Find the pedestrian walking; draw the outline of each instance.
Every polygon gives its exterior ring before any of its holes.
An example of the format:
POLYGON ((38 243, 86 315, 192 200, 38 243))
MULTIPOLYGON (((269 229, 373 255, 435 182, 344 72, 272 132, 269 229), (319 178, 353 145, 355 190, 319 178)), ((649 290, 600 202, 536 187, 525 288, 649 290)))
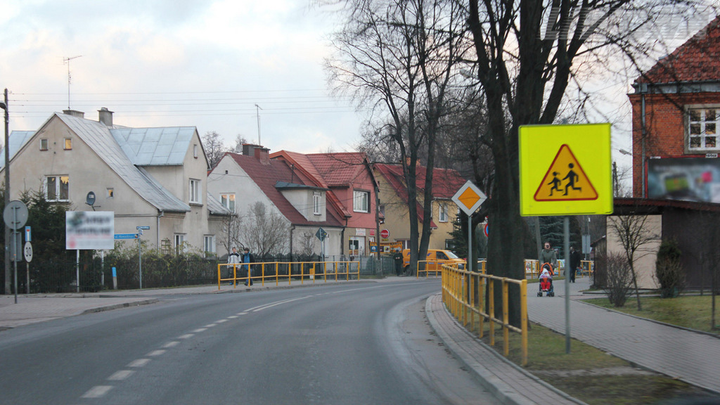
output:
MULTIPOLYGON (((237 251, 237 248, 233 247, 232 252, 228 254, 228 258, 227 258, 229 266, 227 266, 228 270, 228 278, 231 278, 233 276, 236 265, 240 263, 240 255, 237 251), (229 265, 232 264, 232 266, 229 265)), ((230 283, 233 284, 232 280, 230 283)))
POLYGON ((541 267, 545 263, 552 265, 553 271, 557 268, 557 254, 555 250, 551 248, 551 245, 549 241, 545 241, 544 244, 544 249, 540 253, 539 261, 541 267))
POLYGON ((569 266, 570 272, 570 282, 574 283, 576 275, 577 270, 580 266, 581 258, 580 252, 575 250, 574 246, 571 246, 570 249, 569 266))
POLYGON ((246 264, 242 265, 247 272, 247 279, 244 286, 253 286, 252 277, 252 271, 250 263, 254 262, 254 259, 248 248, 246 247, 243 254, 242 253, 241 262, 246 264))

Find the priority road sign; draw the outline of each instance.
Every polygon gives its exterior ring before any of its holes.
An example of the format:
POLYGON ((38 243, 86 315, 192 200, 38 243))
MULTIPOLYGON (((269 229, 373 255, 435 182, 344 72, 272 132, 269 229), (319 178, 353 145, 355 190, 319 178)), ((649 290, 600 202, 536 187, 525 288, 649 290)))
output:
POLYGON ((452 199, 458 206, 461 209, 470 217, 482 204, 487 198, 481 190, 470 181, 467 181, 455 194, 452 199))
POLYGON ((520 212, 522 216, 536 216, 606 214, 612 213, 613 207, 611 155, 610 144, 610 124, 579 124, 575 125, 539 125, 521 126, 519 132, 520 180, 520 212))

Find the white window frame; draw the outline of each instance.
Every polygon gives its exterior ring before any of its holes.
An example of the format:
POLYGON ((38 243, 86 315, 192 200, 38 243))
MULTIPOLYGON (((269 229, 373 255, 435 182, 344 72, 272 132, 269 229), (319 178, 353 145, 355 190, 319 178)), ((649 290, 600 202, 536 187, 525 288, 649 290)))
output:
POLYGON ((235 193, 223 193, 225 194, 220 194, 220 201, 223 206, 227 209, 234 213, 236 212, 236 197, 235 193))
POLYGON ((353 190, 353 211, 357 212, 370 213, 370 192, 361 190, 353 190))
POLYGON ((215 235, 204 235, 203 241, 204 243, 204 250, 206 257, 209 256, 214 256, 216 253, 216 248, 215 235))
POLYGON ((449 222, 449 218, 448 205, 446 202, 441 202, 440 204, 439 202, 438 213, 438 218, 439 222, 449 222))
POLYGON ((720 151, 720 105, 687 105, 685 111, 685 148, 687 153, 703 153, 720 151), (711 112, 714 112, 714 116, 710 117, 711 112), (698 143, 695 147, 692 142, 698 143))
POLYGON ((69 176, 65 175, 50 175, 45 177, 44 183, 43 185, 45 197, 46 200, 52 202, 64 202, 69 201, 69 176), (49 194, 49 187, 48 183, 50 178, 54 178, 54 197, 56 198, 52 198, 49 194), (65 198, 62 198, 62 192, 61 185, 64 178, 67 185, 65 198))
POLYGON ((189 202, 193 204, 202 204, 201 180, 197 179, 189 179, 189 202))
POLYGON ((313 195, 313 211, 314 215, 319 216, 321 215, 321 207, 322 203, 321 198, 321 194, 318 192, 314 192, 313 195))
POLYGON ((48 151, 49 142, 48 138, 41 138, 40 141, 40 151, 48 151))
POLYGON ((174 234, 174 244, 175 252, 179 254, 179 253, 183 253, 185 252, 187 248, 186 239, 186 234, 183 234, 178 233, 174 234))

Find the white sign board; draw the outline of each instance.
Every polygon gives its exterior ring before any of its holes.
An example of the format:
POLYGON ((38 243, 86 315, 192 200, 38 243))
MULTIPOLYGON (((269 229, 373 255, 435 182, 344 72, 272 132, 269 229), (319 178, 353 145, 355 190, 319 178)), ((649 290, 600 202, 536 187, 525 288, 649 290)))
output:
POLYGON ((110 211, 68 211, 66 214, 66 249, 71 250, 91 250, 114 249, 114 212, 110 211))

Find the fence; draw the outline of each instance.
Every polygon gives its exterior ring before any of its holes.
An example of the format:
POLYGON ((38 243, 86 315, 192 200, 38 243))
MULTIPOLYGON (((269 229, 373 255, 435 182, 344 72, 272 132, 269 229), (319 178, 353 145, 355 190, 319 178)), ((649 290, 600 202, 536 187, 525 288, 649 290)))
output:
POLYGON ((314 282, 320 278, 326 283, 329 277, 333 281, 344 280, 359 280, 360 274, 360 261, 326 261, 322 262, 267 262, 247 264, 217 264, 217 277, 218 289, 220 289, 222 281, 231 282, 235 288, 238 281, 251 282, 259 280, 264 287, 266 279, 275 281, 276 286, 282 281, 287 280, 288 285, 291 285, 293 279, 299 280, 302 285, 307 280, 314 282), (248 265, 251 270, 248 272, 248 265), (221 276, 225 273, 226 277, 221 276))
POLYGON ((495 345, 495 323, 500 324, 503 332, 504 352, 505 357, 509 355, 509 332, 513 331, 521 334, 521 361, 523 366, 527 365, 527 346, 528 332, 527 301, 527 280, 518 280, 477 273, 442 265, 442 293, 443 301, 451 313, 465 326, 471 323, 471 330, 475 325, 475 318, 477 318, 477 330, 480 338, 484 337, 484 322, 487 318, 489 325, 489 335, 490 345, 495 345), (509 284, 518 285, 520 293, 520 329, 509 324, 509 284), (494 295, 494 282, 500 282, 502 286, 502 320, 495 318, 494 295), (487 312, 485 308, 485 300, 487 296, 487 312))
MULTIPOLYGON (((447 266, 455 268, 464 269, 464 264, 459 264, 441 260, 439 261, 418 260, 417 267, 416 278, 420 277, 421 273, 425 273, 426 279, 432 271, 434 277, 435 276, 442 272, 442 267, 447 266)), ((482 274, 486 273, 486 260, 478 260, 478 269, 482 274)))

